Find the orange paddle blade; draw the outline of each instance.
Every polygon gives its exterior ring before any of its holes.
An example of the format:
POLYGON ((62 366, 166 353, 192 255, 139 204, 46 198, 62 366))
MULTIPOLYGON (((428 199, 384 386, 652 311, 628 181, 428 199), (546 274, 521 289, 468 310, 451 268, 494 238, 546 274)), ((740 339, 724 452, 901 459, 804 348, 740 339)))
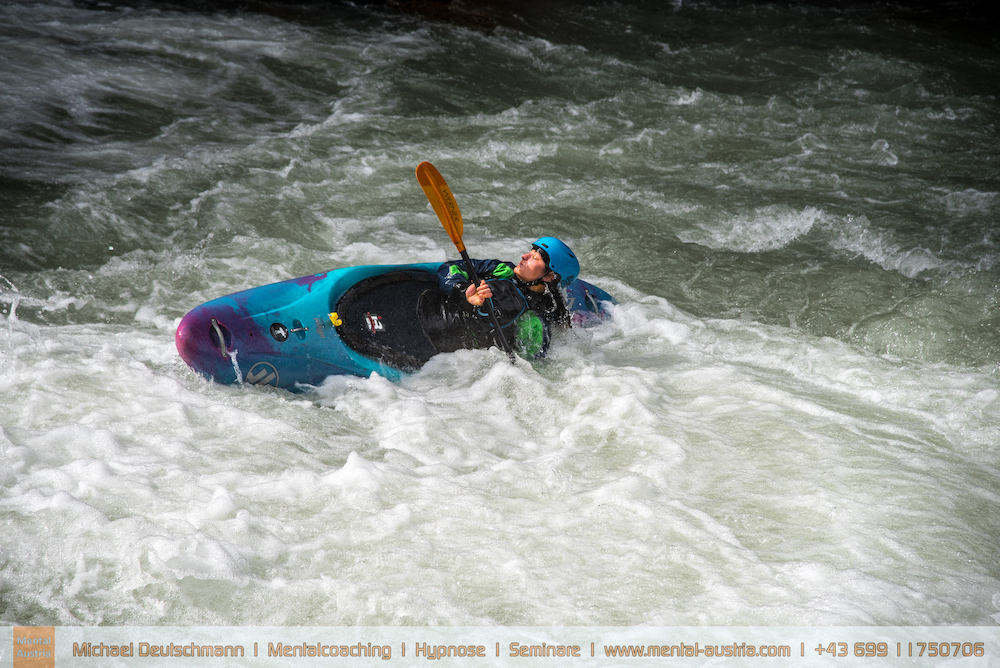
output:
POLYGON ((456 201, 446 182, 439 172, 431 163, 424 161, 419 164, 416 169, 417 179, 425 194, 456 247, 460 252, 466 250, 462 238, 463 224, 461 214, 456 201))

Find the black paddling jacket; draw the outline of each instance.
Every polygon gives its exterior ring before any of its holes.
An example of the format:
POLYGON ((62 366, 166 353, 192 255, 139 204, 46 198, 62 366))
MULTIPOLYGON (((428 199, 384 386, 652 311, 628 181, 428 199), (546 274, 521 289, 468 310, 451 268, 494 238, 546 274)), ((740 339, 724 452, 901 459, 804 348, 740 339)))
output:
MULTIPOLYGON (((487 310, 489 301, 480 307, 470 306, 465 297, 465 291, 472 283, 462 261, 443 263, 437 271, 441 292, 428 291, 421 297, 419 310, 425 332, 438 352, 452 351, 464 348, 486 348, 500 345, 487 310)), ((555 310, 554 300, 546 293, 536 293, 514 275, 512 263, 496 260, 472 260, 473 267, 480 278, 486 280, 493 293, 492 302, 505 337, 513 346, 527 357, 536 358, 543 356, 550 342, 551 325, 547 316, 555 310)))

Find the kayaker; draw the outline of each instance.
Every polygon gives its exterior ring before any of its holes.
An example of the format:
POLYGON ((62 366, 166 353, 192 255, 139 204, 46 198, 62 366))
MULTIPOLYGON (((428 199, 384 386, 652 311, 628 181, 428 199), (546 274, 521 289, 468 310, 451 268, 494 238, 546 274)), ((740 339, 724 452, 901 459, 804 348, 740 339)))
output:
POLYGON ((523 254, 517 264, 498 260, 472 260, 475 270, 482 280, 479 286, 473 286, 462 260, 443 263, 437 272, 442 293, 438 298, 428 295, 421 299, 421 320, 427 335, 439 352, 453 351, 464 348, 484 348, 499 344, 494 334, 489 313, 485 311, 487 300, 491 298, 501 326, 509 342, 530 358, 543 356, 548 347, 553 326, 568 329, 571 325, 570 316, 559 286, 566 287, 577 278, 580 266, 575 254, 565 243, 555 237, 542 237, 532 244, 531 250, 523 254))

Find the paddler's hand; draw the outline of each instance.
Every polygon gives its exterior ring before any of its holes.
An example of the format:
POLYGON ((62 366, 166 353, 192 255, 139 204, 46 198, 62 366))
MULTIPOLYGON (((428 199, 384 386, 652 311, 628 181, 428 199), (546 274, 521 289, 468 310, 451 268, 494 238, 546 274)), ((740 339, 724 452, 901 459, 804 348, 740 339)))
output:
POLYGON ((481 306, 488 299, 492 297, 492 292, 485 280, 483 280, 478 287, 471 285, 467 288, 465 293, 468 303, 474 306, 481 306))

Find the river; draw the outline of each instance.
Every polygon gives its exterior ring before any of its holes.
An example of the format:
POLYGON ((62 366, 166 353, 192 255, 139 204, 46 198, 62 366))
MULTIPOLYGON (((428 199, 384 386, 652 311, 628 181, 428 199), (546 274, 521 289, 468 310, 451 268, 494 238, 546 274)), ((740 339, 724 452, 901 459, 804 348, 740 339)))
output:
POLYGON ((38 1, 0 5, 0 620, 22 625, 659 625, 994 625, 1000 622, 1000 289, 1000 38, 960 1, 935 11, 889 3, 584 2, 227 4, 38 1), (413 175, 421 160, 434 162, 455 191, 472 257, 516 258, 537 236, 558 235, 582 258, 582 276, 617 297, 609 322, 559 336, 546 360, 513 366, 498 349, 443 354, 407 379, 336 377, 303 393, 213 384, 196 375, 177 355, 173 334, 183 314, 204 301, 253 286, 356 264, 447 261, 457 255, 413 175))

